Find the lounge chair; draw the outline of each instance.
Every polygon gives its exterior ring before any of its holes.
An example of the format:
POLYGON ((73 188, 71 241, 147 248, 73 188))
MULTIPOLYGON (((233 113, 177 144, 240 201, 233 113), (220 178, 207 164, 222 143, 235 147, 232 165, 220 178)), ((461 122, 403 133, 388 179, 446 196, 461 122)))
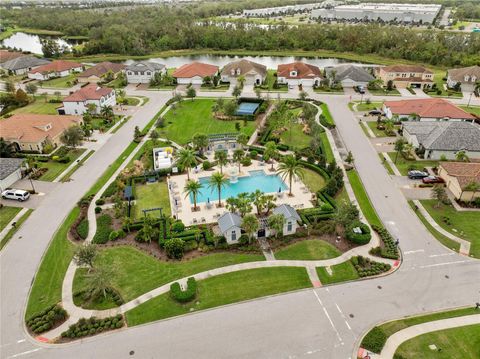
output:
POLYGON ((203 223, 207 222, 206 221, 206 220, 203 216, 201 219, 202 224, 203 223))

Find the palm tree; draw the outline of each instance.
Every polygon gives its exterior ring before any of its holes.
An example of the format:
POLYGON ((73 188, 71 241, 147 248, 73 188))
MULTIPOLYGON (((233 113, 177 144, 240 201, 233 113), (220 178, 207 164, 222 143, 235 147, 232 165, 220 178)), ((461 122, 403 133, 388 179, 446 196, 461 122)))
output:
POLYGON ((456 155, 456 160, 460 162, 469 162, 469 158, 465 151, 459 151, 456 155))
POLYGON ((303 178, 303 167, 297 160, 293 155, 287 155, 284 159, 279 165, 277 173, 281 175, 284 180, 288 178, 289 182, 289 196, 292 196, 292 181, 295 176, 303 178))
POLYGON ((177 163, 183 168, 187 170, 187 180, 190 180, 189 175, 189 171, 191 167, 197 164, 197 161, 195 155, 193 151, 189 149, 181 149, 177 154, 176 159, 177 157, 177 163))
POLYGON ((197 197, 200 191, 200 189, 204 186, 198 181, 192 180, 188 180, 186 184, 185 183, 184 191, 186 194, 185 198, 190 195, 192 195, 194 204, 194 211, 198 210, 197 209, 197 197))
POLYGON ((109 122, 110 122, 113 120, 114 114, 113 110, 111 106, 102 106, 100 111, 100 115, 106 120, 109 122))
POLYGON ((249 194, 250 193, 244 192, 237 195, 237 207, 240 214, 243 217, 252 211, 251 198, 249 194))
POLYGON ((217 163, 220 167, 220 173, 223 173, 223 166, 225 166, 228 162, 228 155, 226 151, 222 150, 219 150, 215 151, 214 159, 218 162, 217 163))
POLYGON ((228 210, 232 213, 235 213, 238 207, 238 205, 237 207, 238 202, 237 198, 233 197, 228 197, 226 201, 226 206, 228 210))
POLYGON ((108 266, 102 266, 97 268, 86 276, 86 287, 91 299, 96 299, 102 295, 105 299, 107 295, 107 291, 111 288, 112 280, 115 271, 112 267, 108 266))
POLYGON ((265 160, 267 161, 272 160, 272 164, 271 171, 275 170, 274 169, 274 163, 273 159, 277 157, 278 156, 278 152, 277 147, 275 142, 271 141, 270 141, 266 143, 265 148, 264 155, 263 155, 265 160))
POLYGON ((241 227, 247 234, 250 243, 254 233, 258 230, 259 226, 259 222, 256 216, 252 214, 247 214, 242 220, 241 227))
POLYGON ((394 148, 396 152, 395 161, 394 160, 395 165, 397 163, 398 155, 399 153, 403 151, 406 143, 405 139, 401 138, 400 138, 396 140, 394 148))
POLYGON ((241 163, 245 156, 245 151, 242 149, 238 149, 234 151, 233 156, 233 160, 238 163, 238 168, 240 173, 241 167, 241 163))
POLYGON ((278 238, 278 235, 283 232, 283 228, 285 223, 285 217, 281 214, 272 214, 272 215, 268 217, 268 226, 275 231, 275 238, 278 238))
POLYGON ((248 144, 249 137, 245 134, 244 133, 240 133, 237 137, 237 143, 239 143, 242 147, 242 148, 248 144))
POLYGON ((260 215, 265 205, 265 197, 263 192, 257 189, 255 192, 251 193, 250 198, 251 196, 251 200, 255 206, 257 211, 257 215, 260 215))
POLYGON ((463 190, 473 192, 471 199, 472 201, 475 200, 475 196, 476 194, 480 189, 480 183, 478 182, 472 181, 465 186, 463 190))
POLYGON ((204 150, 209 144, 208 136, 202 133, 198 133, 193 136, 192 141, 194 148, 197 149, 202 155, 204 150))
POLYGON ((222 207, 221 196, 221 189, 227 184, 228 180, 226 176, 223 173, 217 172, 210 177, 208 187, 213 189, 217 189, 218 193, 218 198, 219 202, 217 206, 222 207))
POLYGON ((237 77, 237 83, 238 83, 240 88, 243 88, 246 80, 244 75, 241 75, 237 77))

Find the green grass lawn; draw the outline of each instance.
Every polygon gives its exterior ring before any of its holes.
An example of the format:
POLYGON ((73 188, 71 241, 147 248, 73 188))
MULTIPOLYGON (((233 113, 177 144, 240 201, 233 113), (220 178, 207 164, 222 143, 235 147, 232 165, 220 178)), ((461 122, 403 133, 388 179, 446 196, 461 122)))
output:
POLYGON ((115 88, 117 89, 126 87, 122 85, 123 79, 119 77, 118 77, 116 78, 110 82, 105 85, 108 87, 115 88))
POLYGON ((22 208, 20 207, 12 207, 4 206, 0 208, 0 231, 2 231, 13 218, 20 212, 22 208))
POLYGON ((433 80, 436 85, 437 89, 441 90, 441 94, 437 94, 436 90, 432 90, 431 92, 428 92, 429 95, 435 97, 453 97, 462 98, 463 96, 462 92, 456 92, 452 90, 446 90, 444 86, 447 82, 442 79, 447 76, 444 70, 435 70, 434 73, 434 80, 433 80))
MULTIPOLYGON (((115 273, 112 279, 113 286, 120 294, 125 301, 131 300, 155 288, 174 280, 197 273, 216 268, 240 263, 265 260, 263 255, 251 254, 214 253, 186 261, 178 262, 167 262, 161 261, 142 252, 134 248, 125 246, 126 247, 117 247, 101 250, 96 260, 96 265, 103 265, 115 268, 115 273)), ((74 282, 74 292, 80 290, 79 283, 81 283, 80 277, 76 277, 76 282, 74 282)))
POLYGON ((198 99, 193 101, 189 100, 185 100, 179 105, 175 111, 169 110, 165 116, 165 127, 158 130, 161 137, 166 137, 171 140, 180 144, 185 144, 189 142, 195 134, 199 133, 210 134, 236 132, 235 125, 236 122, 240 123, 241 127, 241 131, 249 136, 253 133, 256 125, 254 121, 248 121, 244 127, 244 121, 225 121, 214 119, 211 111, 214 103, 214 99, 198 99))
POLYGON ((308 135, 303 132, 304 125, 297 123, 292 125, 291 129, 289 128, 284 132, 280 135, 280 139, 281 143, 287 145, 292 148, 296 148, 301 149, 309 146, 312 138, 308 135))
POLYGON ((137 106, 140 102, 141 101, 137 98, 133 97, 126 97, 125 100, 127 101, 127 105, 130 106, 137 106))
POLYGON ((383 89, 374 89, 376 90, 368 89, 368 90, 372 95, 381 96, 395 96, 400 95, 399 91, 397 89, 393 89, 389 91, 385 88, 383 89))
POLYGON ((322 113, 326 120, 326 122, 332 126, 336 125, 335 124, 334 120, 328 108, 327 104, 323 103, 320 106, 322 113))
POLYGON ((156 208, 159 207, 163 208, 163 213, 168 216, 172 215, 171 214, 169 196, 167 183, 163 179, 162 181, 150 184, 139 185, 135 185, 134 193, 136 201, 134 208, 134 217, 138 219, 139 218, 143 218, 143 214, 142 209, 156 208))
POLYGON ((38 162, 39 168, 46 168, 49 170, 43 174, 38 180, 45 181, 52 181, 68 168, 71 164, 75 162, 76 160, 86 149, 80 149, 70 149, 67 155, 70 157, 70 162, 66 163, 61 163, 56 161, 50 160, 47 162, 38 162))
POLYGON ((275 252, 275 258, 278 259, 301 260, 321 260, 333 258, 340 256, 341 252, 335 247, 327 242, 317 239, 311 239, 294 243, 279 250, 275 252))
POLYGON ((351 261, 347 261, 330 267, 332 271, 332 276, 328 273, 325 267, 320 267, 316 268, 319 278, 322 284, 329 284, 358 279, 359 276, 351 261))
POLYGON ((480 357, 480 324, 475 325, 465 326, 445 330, 437 331, 421 335, 407 341, 400 345, 394 355, 400 355, 404 358, 418 358, 427 359, 431 358, 452 359, 476 359, 480 357), (432 350, 428 347, 433 344, 438 348, 436 350, 432 350))
POLYGON ((42 87, 43 88, 68 88, 74 85, 74 80, 76 79, 77 75, 77 74, 72 73, 68 75, 68 76, 50 79, 45 81, 40 81, 40 86, 39 91, 41 92, 42 87))
POLYGON ((334 158, 333 151, 330 144, 326 133, 324 132, 323 132, 319 135, 323 146, 322 146, 324 151, 325 151, 324 155, 325 155, 327 163, 334 161, 334 158))
POLYGON ((18 108, 10 112, 14 114, 22 113, 45 114, 54 115, 58 115, 57 108, 61 106, 61 103, 53 103, 45 102, 44 96, 37 96, 35 100, 27 105, 28 106, 18 108))
MULTIPOLYGON (((397 162, 395 164, 398 169, 403 176, 407 175, 409 170, 415 169, 418 170, 422 170, 426 167, 434 167, 438 166, 438 161, 430 160, 423 160, 419 161, 413 160, 406 160, 400 153, 397 158, 397 162)), ((387 152, 393 162, 395 162, 396 152, 387 152)))
POLYGON ((377 122, 375 121, 367 121, 365 122, 375 135, 377 137, 396 137, 394 136, 387 136, 384 130, 381 130, 377 129, 377 122))
POLYGON ((335 200, 339 203, 345 201, 349 202, 350 200, 348 196, 348 194, 345 188, 345 186, 343 186, 341 190, 335 195, 335 200))
POLYGON ((360 178, 358 174, 355 170, 351 170, 346 172, 350 183, 353 189, 355 196, 362 211, 364 215, 368 222, 372 225, 382 226, 382 223, 377 214, 364 188, 360 178))
POLYGON ((477 116, 480 116, 480 106, 473 106, 467 107, 467 105, 458 105, 458 106, 467 112, 471 113, 477 116))
POLYGON ((325 186, 326 180, 320 175, 316 172, 307 168, 303 168, 303 177, 302 181, 310 191, 310 192, 315 193, 319 190, 323 188, 325 186))
POLYGON ((269 69, 268 71, 267 69, 267 76, 263 85, 262 85, 258 87, 264 91, 279 92, 287 92, 289 87, 285 84, 279 85, 279 88, 273 88, 273 86, 277 78, 274 74, 276 73, 276 70, 269 69))
POLYGON ((16 232, 21 226, 28 218, 33 211, 33 209, 29 209, 24 215, 20 217, 15 228, 12 227, 6 234, 0 243, 0 251, 6 245, 16 232))
POLYGON ((461 238, 471 242, 470 254, 477 258, 480 258, 480 212, 476 211, 467 211, 457 212, 453 206, 448 206, 442 205, 438 208, 435 208, 436 200, 422 200, 421 203, 438 224, 447 231, 461 238), (444 217, 448 218, 451 224, 449 225, 445 223, 443 219, 444 217))
POLYGON ((63 280, 69 264, 72 259, 75 246, 67 238, 67 234, 70 227, 80 213, 79 208, 76 207, 70 212, 61 226, 60 226, 52 240, 43 258, 38 271, 35 277, 31 290, 25 315, 25 319, 48 307, 61 301, 61 293, 63 280))
POLYGON ((381 109, 383 105, 383 102, 375 102, 367 103, 364 101, 361 103, 357 101, 357 105, 356 108, 358 112, 374 110, 375 109, 381 109))
POLYGON ((126 316, 129 327, 191 312, 191 308, 196 311, 256 298, 269 295, 311 287, 311 283, 304 268, 294 267, 277 267, 275 268, 262 268, 239 271, 212 277, 198 282, 197 299, 193 302, 182 305, 172 300, 168 292, 150 300, 127 312, 126 316))

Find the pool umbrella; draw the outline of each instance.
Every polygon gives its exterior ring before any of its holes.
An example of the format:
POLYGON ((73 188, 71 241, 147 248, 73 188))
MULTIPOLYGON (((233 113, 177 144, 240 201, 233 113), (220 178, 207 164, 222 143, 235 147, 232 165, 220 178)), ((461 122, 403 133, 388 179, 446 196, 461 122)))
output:
POLYGON ((281 188, 280 186, 278 192, 281 193, 281 188))
POLYGON ((209 196, 207 199, 207 202, 209 205, 210 201, 209 196))
POLYGON ((175 198, 175 205, 177 205, 177 200, 175 198))

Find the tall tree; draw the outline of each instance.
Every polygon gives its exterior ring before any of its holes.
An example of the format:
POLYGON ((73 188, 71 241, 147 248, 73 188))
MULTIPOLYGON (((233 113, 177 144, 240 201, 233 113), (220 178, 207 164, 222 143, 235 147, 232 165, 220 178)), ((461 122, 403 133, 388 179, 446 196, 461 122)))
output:
POLYGON ((218 206, 222 208, 221 196, 221 192, 223 187, 225 187, 228 181, 227 177, 223 174, 219 172, 215 172, 210 178, 209 182, 208 187, 212 189, 216 189, 218 192, 218 206))
POLYGON ((240 133, 237 137, 237 143, 241 145, 243 149, 248 143, 249 138, 246 134, 242 133, 240 133))
POLYGON ((217 163, 220 168, 220 173, 223 173, 223 166, 225 166, 228 162, 228 155, 226 151, 222 150, 217 150, 216 152, 215 150, 214 158, 217 162, 217 163))
POLYGON ((197 209, 197 198, 200 191, 203 186, 199 181, 189 180, 188 180, 184 188, 184 191, 186 194, 185 198, 191 195, 193 197, 194 207, 194 211, 198 210, 197 209))
POLYGON ((431 194, 432 198, 436 200, 437 201, 435 205, 436 208, 440 207, 441 204, 446 202, 448 198, 448 196, 445 189, 443 185, 439 184, 435 184, 432 189, 431 194))
POLYGON ((258 231, 259 227, 259 221, 255 215, 252 214, 248 214, 243 217, 241 224, 241 227, 247 234, 249 241, 250 244, 255 232, 258 231))
POLYGON ((283 229, 285 222, 285 217, 281 214, 273 214, 268 217, 268 225, 275 233, 275 238, 279 239, 278 238, 279 234, 283 233, 283 229))
POLYGON ((395 165, 397 162, 398 156, 404 149, 406 142, 404 138, 398 138, 395 143, 394 148, 396 152, 395 159, 395 165))
POLYGON ((192 100, 193 102, 193 100, 196 96, 197 95, 196 92, 195 88, 192 86, 187 89, 186 96, 192 100))
POLYGON ((278 170, 277 168, 277 173, 281 175, 284 180, 288 178, 289 184, 289 195, 291 196, 293 195, 292 190, 292 181, 295 176, 302 178, 304 174, 303 167, 297 160, 293 155, 287 155, 279 165, 278 170))
POLYGON ((235 86, 232 91, 232 95, 236 98, 237 98, 241 95, 242 91, 242 90, 239 86, 235 86))
POLYGON ((28 94, 32 95, 35 100, 35 94, 36 94, 38 90, 38 86, 34 83, 28 83, 25 85, 25 89, 28 94))
POLYGON ((94 261, 97 255, 97 246, 91 243, 87 243, 79 246, 75 249, 73 260, 77 266, 87 266, 89 267, 88 271, 90 272, 94 266, 94 261))
POLYGON ((96 299, 102 296, 106 299, 108 290, 112 287, 112 279, 115 273, 115 269, 110 266, 99 266, 94 270, 86 275, 86 287, 88 292, 91 299, 96 299))
POLYGON ((183 149, 179 150, 176 156, 177 162, 181 167, 187 170, 187 180, 190 180, 189 173, 190 169, 197 164, 197 160, 193 151, 189 149, 183 149))
POLYGON ((268 141, 265 146, 265 150, 263 156, 266 161, 271 161, 271 171, 275 170, 274 169, 274 159, 278 157, 278 152, 276 143, 273 141, 268 141))
POLYGON ((202 156, 204 151, 204 150, 209 144, 208 136, 205 134, 202 133, 198 133, 194 135, 192 139, 192 143, 195 149, 199 151, 202 156))
POLYGON ((234 151, 233 156, 233 160, 238 163, 238 167, 239 173, 241 170, 241 164, 243 160, 245 157, 245 151, 242 149, 238 149, 234 151))
POLYGON ((76 125, 74 125, 65 130, 60 137, 60 141, 66 145, 67 146, 75 148, 75 147, 79 146, 83 143, 84 133, 84 132, 80 126, 76 125))

